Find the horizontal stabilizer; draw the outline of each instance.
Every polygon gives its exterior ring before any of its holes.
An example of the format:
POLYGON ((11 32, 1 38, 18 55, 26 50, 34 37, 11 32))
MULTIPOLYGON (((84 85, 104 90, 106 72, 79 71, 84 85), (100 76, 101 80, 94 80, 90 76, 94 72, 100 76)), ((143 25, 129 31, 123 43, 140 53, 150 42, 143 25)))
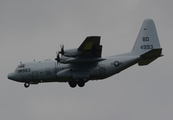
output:
POLYGON ((141 58, 146 59, 151 58, 160 57, 162 52, 162 48, 157 48, 159 49, 155 49, 151 50, 144 54, 140 56, 141 58))
POLYGON ((147 65, 159 57, 163 56, 161 55, 162 53, 162 48, 157 48, 159 49, 154 49, 149 51, 146 53, 145 53, 139 57, 143 58, 142 59, 138 64, 139 66, 146 65, 147 65))

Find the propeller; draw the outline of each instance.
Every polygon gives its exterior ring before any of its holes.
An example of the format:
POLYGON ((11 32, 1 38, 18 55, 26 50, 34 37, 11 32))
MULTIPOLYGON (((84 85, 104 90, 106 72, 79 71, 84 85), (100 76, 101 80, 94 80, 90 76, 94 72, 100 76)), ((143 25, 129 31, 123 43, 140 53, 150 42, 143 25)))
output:
POLYGON ((61 51, 56 52, 56 56, 55 60, 59 63, 61 59, 64 54, 64 45, 60 44, 62 45, 60 45, 61 51), (61 57, 60 59, 60 55, 61 53, 61 57))
POLYGON ((59 53, 61 52, 56 52, 56 56, 58 56, 54 59, 58 62, 60 62, 60 58, 59 53))
POLYGON ((64 55, 64 45, 61 44, 60 46, 61 50, 59 53, 61 53, 61 55, 64 55))

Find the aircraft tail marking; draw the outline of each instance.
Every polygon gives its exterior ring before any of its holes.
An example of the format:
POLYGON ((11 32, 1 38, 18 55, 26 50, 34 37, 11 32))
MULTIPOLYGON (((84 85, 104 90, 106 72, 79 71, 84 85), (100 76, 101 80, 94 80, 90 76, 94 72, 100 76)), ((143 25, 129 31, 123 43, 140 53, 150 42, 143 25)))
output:
POLYGON ((151 50, 155 49, 160 48, 160 45, 156 29, 154 22, 152 19, 145 19, 143 23, 139 33, 137 37, 136 41, 132 50, 132 52, 134 52, 138 54, 139 55, 141 55, 151 50))
POLYGON ((159 40, 156 29, 154 22, 152 19, 145 19, 143 23, 139 33, 137 37, 136 41, 132 50, 132 54, 133 53, 137 55, 140 55, 141 60, 138 63, 139 66, 147 65, 151 63, 153 61, 159 57, 163 56, 162 55, 162 48, 160 46, 159 40))

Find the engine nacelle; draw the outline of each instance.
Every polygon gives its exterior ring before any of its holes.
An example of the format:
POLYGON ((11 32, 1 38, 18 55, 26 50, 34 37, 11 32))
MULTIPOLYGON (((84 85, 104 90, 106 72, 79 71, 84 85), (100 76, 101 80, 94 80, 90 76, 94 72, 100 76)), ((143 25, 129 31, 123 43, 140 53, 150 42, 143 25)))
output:
POLYGON ((76 49, 67 49, 69 50, 64 50, 64 56, 69 57, 75 57, 79 55, 83 54, 83 52, 76 49))

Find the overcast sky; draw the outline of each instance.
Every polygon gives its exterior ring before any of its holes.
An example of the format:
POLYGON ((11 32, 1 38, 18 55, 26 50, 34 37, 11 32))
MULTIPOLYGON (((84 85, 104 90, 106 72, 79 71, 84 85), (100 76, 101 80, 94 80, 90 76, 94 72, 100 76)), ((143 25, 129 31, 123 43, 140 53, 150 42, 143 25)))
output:
POLYGON ((3 120, 75 120, 173 120, 173 84, 172 63, 173 59, 172 55, 173 35, 173 0, 130 0, 126 1, 118 0, 46 0, 0 0, 0 62, 0 118, 3 120), (54 59, 56 51, 60 49, 60 44, 64 44, 66 49, 74 48, 79 46, 87 36, 97 35, 101 37, 101 43, 103 47, 102 57, 128 52, 131 50, 143 21, 146 17, 154 20, 163 50, 164 57, 158 59, 149 65, 144 67, 140 67, 136 65, 116 75, 101 81, 90 81, 82 88, 77 87, 73 89, 66 83, 46 83, 35 85, 31 85, 28 89, 24 88, 23 83, 18 83, 7 79, 7 74, 13 71, 20 62, 26 62, 36 60, 54 59))

